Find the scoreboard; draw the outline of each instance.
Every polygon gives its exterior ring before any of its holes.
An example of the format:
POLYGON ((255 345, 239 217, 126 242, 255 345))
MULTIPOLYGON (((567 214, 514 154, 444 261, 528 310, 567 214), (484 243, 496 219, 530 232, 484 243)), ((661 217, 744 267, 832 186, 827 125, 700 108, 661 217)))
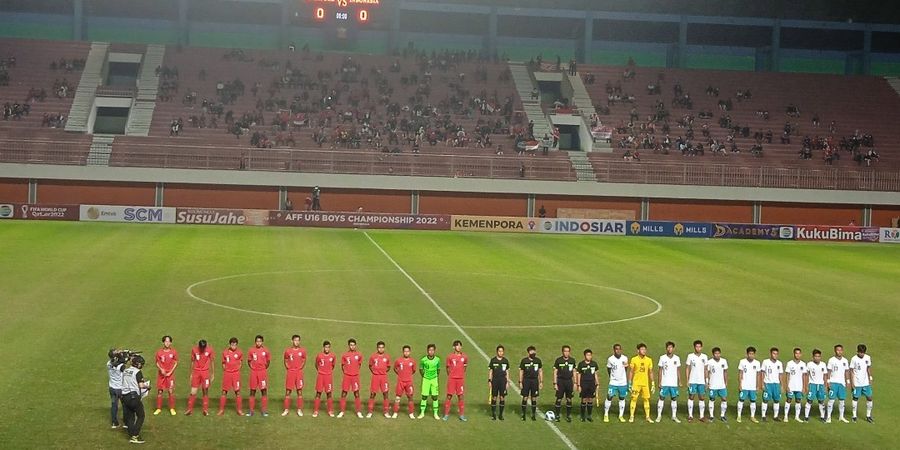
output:
POLYGON ((367 24, 377 16, 381 6, 381 0, 302 0, 310 7, 306 8, 310 19, 318 23, 325 23, 341 25, 347 25, 356 24, 363 25, 367 24))

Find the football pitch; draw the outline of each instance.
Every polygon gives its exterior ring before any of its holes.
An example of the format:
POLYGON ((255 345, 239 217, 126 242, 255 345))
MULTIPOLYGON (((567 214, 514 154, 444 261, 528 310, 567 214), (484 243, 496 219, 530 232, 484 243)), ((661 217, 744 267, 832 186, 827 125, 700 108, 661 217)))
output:
MULTIPOLYGON (((524 448, 692 448, 897 448, 893 427, 900 419, 900 360, 897 343, 900 314, 900 246, 647 238, 619 238, 471 233, 75 223, 4 222, 0 224, 0 355, 0 440, 5 448, 63 447, 102 448, 126 445, 126 433, 110 429, 105 357, 113 345, 143 350, 149 362, 144 375, 155 383, 154 355, 162 335, 172 335, 181 360, 176 374, 177 416, 152 416, 155 388, 144 402, 147 416, 142 436, 156 448, 524 448), (632 357, 637 342, 645 342, 655 362, 668 339, 676 342, 683 362, 694 339, 703 339, 706 353, 718 345, 729 362, 729 423, 686 423, 686 389, 682 388, 678 413, 684 424, 671 423, 667 403, 662 424, 602 422, 602 401, 591 423, 569 423, 521 422, 518 417, 520 397, 510 390, 506 422, 491 422, 488 405, 487 359, 501 343, 516 368, 528 345, 536 346, 545 366, 545 388, 540 397, 542 409, 553 407, 552 364, 563 344, 571 345, 576 359, 589 347, 602 367, 616 342, 632 357), (311 357, 305 371, 305 417, 280 417, 284 378, 281 354, 296 332, 313 356, 327 338, 339 355, 353 336, 367 358, 381 339, 393 358, 408 343, 416 360, 434 342, 442 359, 451 352, 451 342, 459 338, 470 361, 467 375, 466 424, 456 420, 456 402, 449 422, 426 419, 409 420, 403 400, 398 420, 383 419, 379 395, 373 419, 311 417, 315 375, 311 357), (858 343, 866 343, 873 360, 875 423, 736 423, 737 365, 748 345, 756 345, 761 360, 776 345, 786 363, 793 347, 801 347, 807 360, 816 347, 828 358, 836 342, 846 345, 849 359, 858 343), (272 353, 269 417, 237 417, 230 397, 225 417, 183 416, 188 392, 190 347, 204 337, 217 353, 210 405, 217 410, 221 376, 220 353, 233 335, 246 352, 256 334, 263 334, 272 353)), ((369 377, 363 367, 362 396, 368 398, 369 377)), ((599 392, 603 396, 608 378, 603 370, 599 392)), ((441 396, 447 386, 441 373, 441 396)))

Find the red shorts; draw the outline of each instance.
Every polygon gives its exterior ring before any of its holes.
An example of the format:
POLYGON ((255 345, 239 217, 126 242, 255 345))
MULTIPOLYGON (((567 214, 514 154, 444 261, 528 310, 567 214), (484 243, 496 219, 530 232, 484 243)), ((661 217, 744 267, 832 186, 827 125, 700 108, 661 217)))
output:
POLYGON ((288 370, 286 374, 286 378, 285 385, 286 390, 295 390, 299 391, 303 389, 303 372, 298 370, 296 371, 292 371, 288 370))
POLYGON ((167 376, 163 376, 158 374, 156 385, 158 390, 165 390, 174 389, 174 375, 167 376))
POLYGON ((256 389, 264 390, 268 388, 267 377, 267 370, 251 370, 250 375, 250 380, 249 384, 251 390, 258 390, 256 389))
POLYGON ((360 390, 360 381, 358 375, 349 376, 351 375, 345 375, 342 380, 342 388, 341 388, 343 392, 356 392, 360 390))
POLYGON ((210 385, 210 371, 192 371, 191 376, 191 388, 196 388, 209 389, 210 385))
POLYGON ((232 391, 236 392, 240 390, 241 381, 240 370, 235 372, 224 372, 222 380, 222 391, 232 391))
POLYGON ((320 392, 331 393, 333 390, 333 375, 327 375, 317 374, 316 383, 316 392, 320 392))
POLYGON ((370 392, 376 392, 385 393, 389 392, 389 386, 388 379, 387 375, 373 375, 370 385, 370 392))
POLYGON ((464 395, 464 379, 460 379, 450 378, 447 384, 447 395, 464 395))
POLYGON ((396 397, 401 397, 405 395, 412 398, 414 391, 414 386, 412 381, 398 381, 396 385, 395 392, 396 397))

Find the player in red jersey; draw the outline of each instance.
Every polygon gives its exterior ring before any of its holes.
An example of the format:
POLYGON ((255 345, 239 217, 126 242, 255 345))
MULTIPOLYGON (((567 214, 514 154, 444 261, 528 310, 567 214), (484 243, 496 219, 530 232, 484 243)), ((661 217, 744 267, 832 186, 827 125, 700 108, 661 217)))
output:
POLYGON ((389 385, 387 372, 390 368, 390 356, 385 353, 385 344, 382 340, 376 343, 376 352, 370 356, 368 363, 372 376, 370 387, 370 398, 368 402, 368 410, 366 418, 371 418, 374 410, 375 398, 378 392, 382 393, 383 399, 382 403, 383 409, 383 415, 387 418, 391 418, 389 411, 389 385))
POLYGON ((414 409, 415 407, 413 398, 414 394, 413 376, 418 370, 416 361, 410 357, 411 349, 410 345, 404 345, 402 349, 402 357, 397 359, 394 363, 393 367, 393 371, 397 374, 398 378, 395 390, 395 397, 392 418, 397 418, 398 413, 400 406, 401 397, 406 394, 408 401, 408 411, 410 419, 415 419, 414 409))
POLYGON ((176 350, 171 347, 172 343, 172 337, 167 335, 162 338, 163 347, 156 352, 156 365, 158 369, 156 408, 153 414, 158 416, 162 410, 164 391, 168 393, 168 404, 171 415, 176 415, 175 405, 174 382, 174 371, 178 364, 178 355, 176 350))
POLYGON ((329 416, 334 417, 332 396, 333 386, 333 370, 335 366, 336 359, 335 355, 331 353, 331 343, 327 340, 323 342, 323 351, 317 355, 315 361, 317 373, 316 384, 316 392, 314 402, 314 408, 312 416, 317 418, 320 405, 322 392, 327 395, 327 411, 329 416))
POLYGON ((447 395, 444 407, 444 412, 443 421, 449 420, 449 415, 451 408, 451 404, 453 395, 457 396, 458 402, 459 420, 465 422, 467 420, 464 414, 464 395, 465 373, 468 361, 467 357, 462 351, 462 345, 461 341, 457 340, 453 342, 454 352, 447 357, 446 366, 448 373, 447 395))
POLYGON ((301 337, 296 334, 292 336, 292 346, 286 349, 283 356, 284 360, 284 366, 286 370, 284 409, 281 416, 287 416, 289 412, 291 396, 291 392, 295 390, 297 394, 296 402, 297 412, 297 416, 303 417, 303 399, 302 395, 303 385, 303 370, 305 366, 307 355, 306 349, 300 346, 301 337))
POLYGON ((256 399, 255 395, 257 390, 260 390, 261 403, 261 412, 264 418, 268 416, 268 400, 267 391, 268 387, 267 378, 267 370, 270 364, 271 359, 271 355, 268 349, 263 345, 265 339, 260 335, 255 336, 255 346, 248 351, 247 359, 250 370, 250 389, 249 410, 245 415, 252 416, 254 411, 256 399))
POLYGON ((202 390, 202 411, 204 415, 208 415, 209 398, 208 395, 209 388, 214 377, 211 371, 212 361, 214 354, 214 350, 208 345, 206 340, 201 339, 196 347, 192 347, 191 360, 192 371, 191 374, 191 388, 186 415, 192 415, 198 389, 202 390))
POLYGON ((239 340, 235 336, 229 339, 229 346, 223 351, 222 356, 223 377, 222 382, 222 391, 217 415, 224 415, 228 391, 234 392, 236 400, 236 408, 238 415, 243 415, 242 408, 242 401, 240 381, 241 376, 240 371, 243 361, 243 353, 238 347, 239 340))
POLYGON ((348 392, 352 391, 355 398, 355 407, 358 418, 364 418, 361 411, 360 386, 359 375, 363 357, 357 349, 357 344, 356 340, 352 338, 348 340, 348 351, 341 356, 341 366, 343 374, 342 383, 342 390, 340 402, 340 411, 337 417, 343 417, 346 409, 346 399, 348 392))

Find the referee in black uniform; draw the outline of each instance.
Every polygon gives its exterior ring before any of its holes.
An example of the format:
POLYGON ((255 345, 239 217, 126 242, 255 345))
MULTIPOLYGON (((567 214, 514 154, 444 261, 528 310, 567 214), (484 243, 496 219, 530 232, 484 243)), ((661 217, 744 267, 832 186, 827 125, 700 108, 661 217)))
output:
POLYGON ((555 360, 553 372, 554 386, 556 391, 555 412, 556 421, 559 422, 561 418, 561 407, 562 399, 566 398, 566 421, 571 422, 572 401, 574 390, 573 372, 576 366, 577 362, 571 355, 571 349, 569 345, 564 345, 561 350, 563 354, 555 360))
POLYGON ((140 432, 144 421, 145 413, 142 401, 142 394, 149 390, 149 382, 145 381, 141 369, 145 365, 145 360, 141 355, 136 355, 131 358, 131 367, 124 370, 122 380, 122 399, 124 410, 124 424, 130 436, 130 443, 140 444, 145 442, 140 436, 140 432))
POLYGON ((581 422, 587 421, 592 422, 592 412, 595 401, 597 387, 599 383, 599 367, 596 362, 592 360, 592 352, 589 348, 584 351, 584 360, 578 363, 576 370, 577 384, 580 392, 581 404, 581 422))
POLYGON ((536 350, 534 346, 529 346, 527 349, 528 356, 521 360, 519 368, 519 381, 521 390, 522 398, 521 408, 522 412, 522 420, 526 421, 526 413, 527 403, 530 398, 531 404, 531 417, 532 421, 536 420, 537 399, 543 384, 542 362, 536 355, 536 350))
POLYGON ((489 374, 488 381, 491 392, 491 402, 492 420, 497 420, 497 406, 499 401, 499 419, 504 420, 505 399, 509 382, 509 376, 508 372, 510 367, 509 360, 504 355, 505 350, 502 345, 498 345, 496 349, 496 356, 489 361, 489 374))

